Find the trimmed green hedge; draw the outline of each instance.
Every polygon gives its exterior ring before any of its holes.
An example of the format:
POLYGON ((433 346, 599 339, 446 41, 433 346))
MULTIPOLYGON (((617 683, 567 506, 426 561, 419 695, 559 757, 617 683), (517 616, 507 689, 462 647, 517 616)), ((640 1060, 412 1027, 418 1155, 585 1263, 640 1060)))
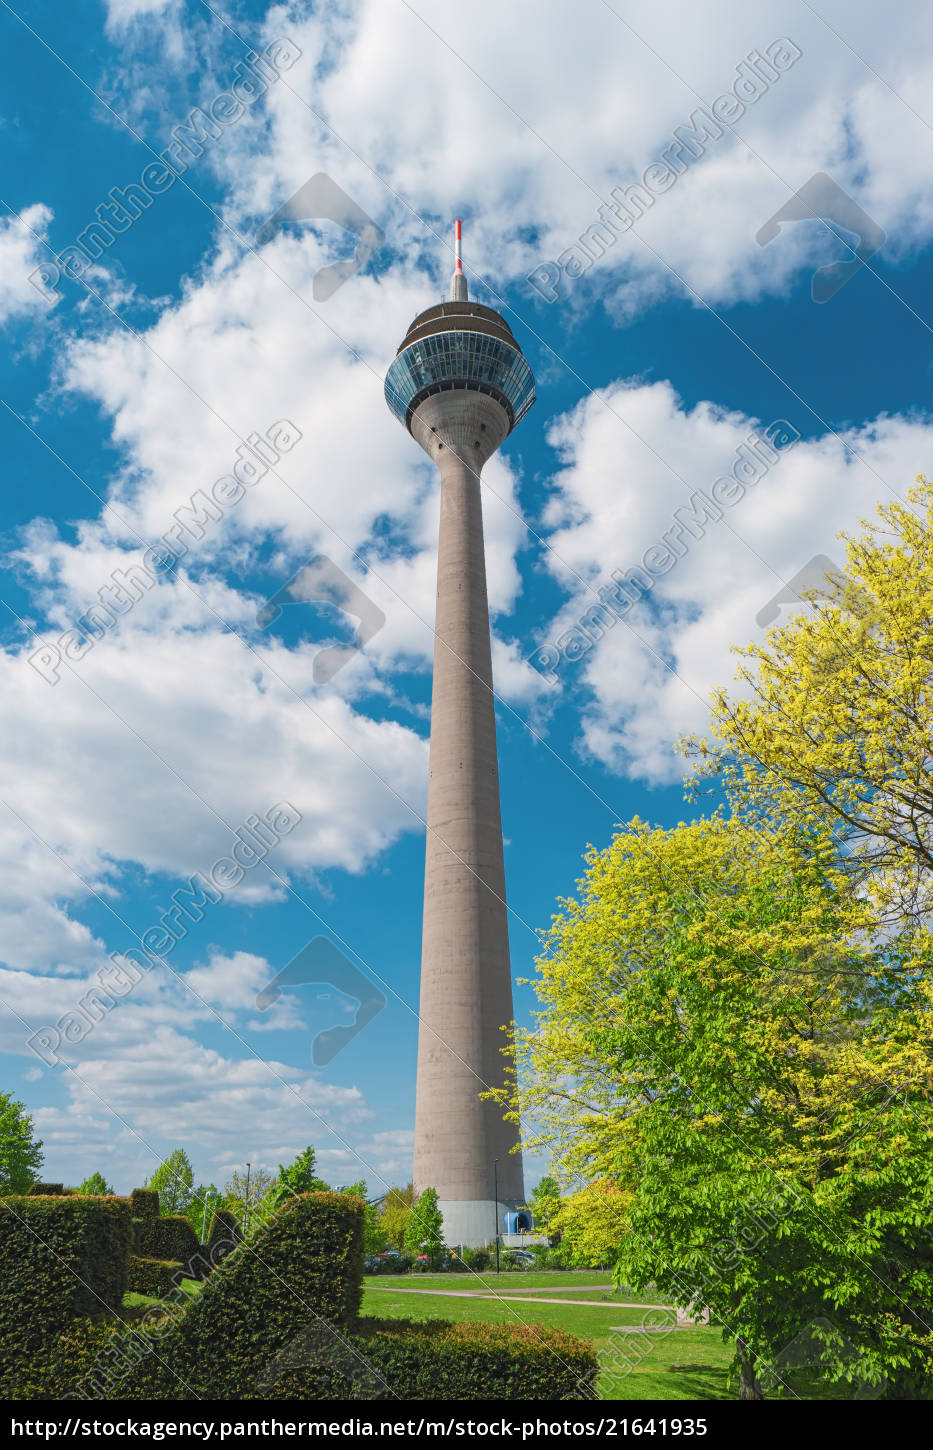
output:
POLYGON ((129 1199, 132 1215, 136 1217, 143 1217, 158 1216, 160 1210, 158 1193, 154 1190, 138 1188, 131 1191, 129 1199))
POLYGON ((330 1192, 300 1195, 259 1226, 212 1271, 197 1296, 171 1288, 180 1263, 133 1258, 130 1276, 134 1292, 164 1296, 159 1307, 121 1311, 124 1320, 90 1321, 104 1306, 85 1292, 74 1275, 88 1280, 106 1303, 119 1305, 126 1282, 132 1224, 130 1203, 113 1198, 19 1198, 0 1201, 0 1260, 7 1270, 0 1300, 0 1354, 11 1368, 0 1388, 11 1399, 251 1399, 348 1400, 374 1398, 467 1400, 588 1398, 598 1367, 592 1346, 560 1331, 507 1325, 361 1320, 364 1203, 360 1199, 330 1192), (66 1263, 30 1246, 15 1218, 28 1215, 66 1263))
POLYGON ((134 1219, 134 1251, 139 1257, 164 1260, 175 1260, 185 1264, 194 1260, 200 1249, 199 1239, 187 1218, 180 1215, 164 1216, 147 1216, 134 1219))
MULTIPOLYGON (((21 1353, 15 1366, 6 1362, 0 1382, 0 1395, 9 1400, 53 1400, 73 1396, 77 1387, 97 1362, 103 1363, 114 1338, 116 1320, 98 1321, 78 1319, 55 1337, 27 1355, 21 1353)), ((92 1398, 79 1391, 79 1398, 92 1398)))
POLYGON ((258 1377, 249 1396, 299 1400, 397 1398, 404 1400, 552 1400, 568 1398, 591 1399, 599 1365, 593 1345, 563 1331, 537 1326, 518 1326, 486 1323, 361 1319, 351 1334, 339 1338, 311 1324, 258 1377))
POLYGON ((53 1183, 35 1182, 28 1191, 28 1196, 64 1196, 75 1192, 71 1189, 66 1189, 62 1183, 53 1183))
POLYGON ((169 1295, 176 1287, 176 1275, 178 1280, 184 1276, 185 1266, 179 1261, 132 1255, 129 1260, 127 1283, 127 1291, 161 1299, 169 1295))
POLYGON ((206 1246, 210 1260, 215 1267, 228 1254, 242 1242, 244 1235, 235 1215, 228 1210, 216 1210, 212 1215, 206 1246))
POLYGON ((310 1317, 345 1327, 355 1322, 361 1298, 364 1206, 361 1199, 329 1192, 301 1195, 255 1229, 208 1277, 201 1292, 191 1298, 176 1294, 162 1319, 125 1334, 125 1353, 135 1364, 113 1391, 114 1398, 242 1398, 267 1365, 298 1335, 310 1317))
POLYGON ((11 1196, 0 1199, 0 1360, 7 1365, 61 1332, 73 1319, 119 1308, 125 1293, 132 1229, 129 1206, 115 1197, 64 1196, 11 1196))

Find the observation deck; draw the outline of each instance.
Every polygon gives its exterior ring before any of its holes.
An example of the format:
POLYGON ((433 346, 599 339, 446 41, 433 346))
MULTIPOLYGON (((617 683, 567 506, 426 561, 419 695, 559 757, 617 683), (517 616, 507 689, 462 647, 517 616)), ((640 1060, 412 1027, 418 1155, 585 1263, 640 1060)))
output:
POLYGON ((449 300, 426 310, 413 320, 385 378, 385 397, 390 410, 410 432, 414 413, 426 398, 449 390, 481 392, 495 399, 506 410, 510 432, 535 402, 534 375, 507 323, 498 312, 470 300, 449 300))

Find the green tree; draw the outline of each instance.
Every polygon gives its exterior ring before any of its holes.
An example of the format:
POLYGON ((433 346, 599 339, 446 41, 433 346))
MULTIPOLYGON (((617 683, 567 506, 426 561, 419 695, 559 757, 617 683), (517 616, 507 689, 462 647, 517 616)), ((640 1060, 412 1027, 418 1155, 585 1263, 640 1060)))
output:
POLYGON ((406 1230, 411 1211, 414 1195, 413 1185, 411 1181, 407 1186, 390 1188, 383 1199, 379 1217, 386 1243, 393 1249, 405 1250, 406 1230))
POLYGON ((263 1205, 263 1211, 274 1211, 290 1198, 301 1193, 326 1191, 329 1187, 318 1175, 316 1169, 316 1156, 314 1148, 308 1145, 296 1158, 292 1163, 286 1166, 279 1164, 277 1174, 270 1186, 263 1205))
POLYGON ((269 1195, 275 1180, 270 1172, 260 1166, 251 1166, 248 1173, 235 1170, 224 1186, 224 1193, 228 1207, 236 1216, 238 1221, 245 1232, 257 1222, 264 1220, 270 1212, 274 1211, 274 1205, 269 1195))
POLYGON ((553 1246, 560 1240, 560 1230, 557 1226, 556 1220, 561 1206, 561 1196, 557 1180, 551 1176, 545 1176, 537 1184, 531 1195, 529 1205, 533 1215, 536 1232, 546 1234, 553 1246))
POLYGON ((411 1208, 406 1224, 404 1239, 406 1249, 415 1256, 424 1254, 433 1261, 439 1258, 444 1245, 443 1234, 443 1217, 439 1208, 437 1191, 432 1187, 425 1187, 411 1208))
POLYGON ((368 1188, 364 1179, 354 1184, 338 1188, 338 1192, 359 1197, 364 1200, 364 1254, 369 1255, 380 1253, 388 1246, 377 1203, 367 1202, 368 1188))
POLYGON ((850 866, 881 914, 898 924, 909 918, 924 926, 933 905, 933 662, 933 483, 921 477, 905 499, 879 507, 877 522, 862 521, 861 532, 847 537, 845 575, 835 574, 807 593, 807 604, 761 642, 736 651, 745 661, 737 672, 741 687, 732 697, 725 689, 715 693, 711 739, 687 743, 702 775, 717 775, 737 806, 752 819, 806 822, 815 816, 847 843, 850 866))
POLYGON ((26 1193, 37 1178, 43 1164, 42 1142, 34 1138, 33 1122, 24 1105, 9 1093, 0 1093, 0 1195, 26 1193))
POLYGON ((77 1190, 79 1194, 87 1196, 96 1196, 111 1195, 114 1191, 112 1187, 108 1185, 103 1175, 98 1172, 94 1172, 81 1183, 77 1190))
POLYGON ((187 1214, 193 1190, 194 1178, 193 1169, 187 1154, 183 1148, 176 1148, 160 1166, 144 1186, 158 1192, 160 1211, 162 1215, 187 1214))
POLYGON ((209 1229, 213 1212, 231 1207, 223 1194, 213 1183, 209 1185, 200 1185, 194 1189, 186 1212, 189 1221, 200 1240, 203 1229, 209 1229), (205 1203, 207 1207, 206 1222, 205 1221, 205 1203))
POLYGON ((528 1145, 548 1148, 562 1180, 607 1181, 619 1191, 617 1281, 712 1309, 734 1347, 741 1396, 761 1397, 760 1370, 815 1321, 830 1324, 821 1373, 836 1381, 858 1377, 894 1396, 915 1397, 933 1372, 933 1339, 928 1328, 933 1282, 928 1226, 933 1214, 933 1034, 933 945, 927 937, 877 938, 867 900, 854 892, 828 831, 767 830, 717 818, 662 832, 633 821, 603 852, 592 851, 576 898, 563 902, 538 965, 539 1022, 517 1036, 523 1117, 536 1126, 528 1145), (854 1346, 858 1364, 846 1359, 846 1341, 854 1346))
POLYGON ((624 1239, 623 1226, 632 1201, 632 1192, 618 1188, 608 1177, 596 1181, 559 1200, 551 1222, 559 1247, 561 1265, 585 1268, 614 1266, 620 1260, 624 1239))

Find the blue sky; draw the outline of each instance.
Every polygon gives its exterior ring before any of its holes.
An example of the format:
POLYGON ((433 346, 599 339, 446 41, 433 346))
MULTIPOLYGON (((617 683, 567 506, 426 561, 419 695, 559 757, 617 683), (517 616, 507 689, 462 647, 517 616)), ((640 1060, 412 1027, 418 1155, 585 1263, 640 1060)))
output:
MULTIPOLYGON (((686 818, 676 740, 707 725, 709 691, 733 678, 732 647, 763 635, 755 615, 819 555, 843 562, 836 535, 906 488, 931 459, 931 23, 918 6, 834 3, 617 3, 452 6, 431 0, 353 0, 340 6, 182 0, 89 0, 79 8, 4 0, 0 281, 4 511, 0 990, 6 1081, 36 1115, 51 1177, 73 1181, 99 1168, 122 1190, 141 1182, 175 1145, 187 1147, 200 1177, 220 1182, 246 1160, 272 1168, 312 1141, 331 1181, 403 1182, 410 1176, 437 500, 431 467, 384 407, 381 379, 411 318, 442 295, 452 266, 452 218, 464 216, 464 262, 474 296, 503 310, 537 374, 537 403, 484 476, 513 972, 530 976, 540 929, 581 872, 583 852, 636 813, 662 825, 686 818), (179 887, 230 855, 238 828, 283 801, 300 816, 171 949, 87 1031, 66 1017, 108 966, 158 923, 179 887), (327 1064, 311 1061, 316 1033, 354 1018, 355 1001, 332 986, 296 985, 263 1010, 256 994, 319 935, 378 983, 387 1005, 327 1064), (352 622, 328 605, 294 604, 264 628, 256 613, 311 558, 322 555, 385 615, 385 625, 327 682, 314 677, 318 650, 352 639, 352 622), (261 225, 314 174, 324 173, 385 233, 382 245, 326 299, 314 285, 322 267, 353 258, 357 239, 333 220, 290 223, 259 245, 261 225), (571 633, 600 590, 654 550, 650 591, 550 682, 528 660, 571 633), (664 562, 663 536, 777 419, 800 437, 664 562), (75 623, 172 528, 185 550, 78 647, 75 623), (813 272, 853 254, 858 238, 819 219, 829 201, 841 228, 857 205, 885 243, 826 303, 811 299, 813 272), (648 204, 573 275, 575 249, 615 192, 647 187, 648 204), (131 225, 123 212, 91 257, 86 230, 111 196, 152 184, 131 225), (282 446, 257 482, 220 485, 256 434, 282 446), (801 191, 821 200, 764 246, 756 234, 801 191), (214 488, 215 517, 179 535, 175 514, 214 488), (203 141, 177 148, 196 109, 215 116, 203 141), (700 107, 719 118, 683 155, 700 107)), ((528 1022, 534 994, 518 986, 516 1012, 528 1022)))

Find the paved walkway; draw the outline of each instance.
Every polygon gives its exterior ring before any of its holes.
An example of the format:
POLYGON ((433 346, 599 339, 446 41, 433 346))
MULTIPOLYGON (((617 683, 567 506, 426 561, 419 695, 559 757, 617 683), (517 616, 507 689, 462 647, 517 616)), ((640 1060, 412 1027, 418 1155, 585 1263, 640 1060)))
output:
MULTIPOLYGON (((513 1302, 557 1304, 565 1306, 598 1307, 610 1309, 625 1308, 660 1309, 665 1310, 674 1308, 668 1305, 629 1303, 612 1300, 588 1300, 557 1298, 529 1297, 535 1293, 549 1292, 530 1290, 524 1295, 517 1295, 507 1291, 498 1293, 494 1290, 445 1290, 396 1287, 392 1285, 367 1285, 367 1289, 413 1295, 425 1295, 436 1297, 492 1298, 513 1302)), ((603 1286, 592 1286, 597 1289, 603 1286)))

